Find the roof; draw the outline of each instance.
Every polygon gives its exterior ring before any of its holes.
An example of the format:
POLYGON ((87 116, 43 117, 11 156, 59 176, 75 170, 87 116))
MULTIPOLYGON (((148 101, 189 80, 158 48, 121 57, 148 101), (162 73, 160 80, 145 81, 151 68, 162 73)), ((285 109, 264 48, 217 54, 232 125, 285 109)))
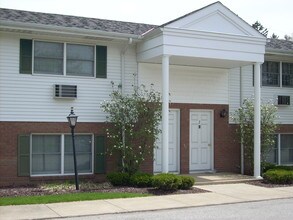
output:
POLYGON ((126 22, 110 20, 91 18, 82 17, 65 15, 44 13, 9 9, 0 8, 0 21, 6 21, 27 23, 36 24, 50 25, 62 27, 71 27, 84 29, 91 30, 96 30, 108 32, 113 32, 127 34, 141 35, 146 32, 156 27, 155 25, 145 24, 140 23, 126 22))
MULTIPOLYGON (((109 20, 74 16, 55 14, 44 13, 27 11, 20 10, 8 9, 0 8, 0 21, 7 21, 24 23, 39 24, 62 27, 71 27, 84 29, 91 30, 95 30, 109 32, 113 32, 127 34, 141 35, 159 26, 147 24, 139 23, 128 22, 109 20)), ((266 46, 266 50, 271 51, 275 51, 286 52, 293 53, 293 42, 284 40, 274 39, 268 39, 266 46)), ((201 9, 197 10, 171 21, 160 26, 162 27, 164 26, 196 12, 203 9, 202 7, 201 9)), ((216 2, 210 5, 212 5, 221 2, 216 2)), ((203 7, 205 8, 209 6, 203 7)))
POLYGON ((286 40, 274 39, 268 39, 267 42, 266 46, 266 50, 270 51, 271 50, 275 51, 286 52, 293 53, 293 41, 286 40))
POLYGON ((177 18, 165 23, 159 26, 162 27, 166 26, 174 22, 186 17, 195 13, 206 8, 210 7, 211 5, 218 4, 218 3, 223 4, 219 1, 212 3, 199 9, 193 11, 177 18))

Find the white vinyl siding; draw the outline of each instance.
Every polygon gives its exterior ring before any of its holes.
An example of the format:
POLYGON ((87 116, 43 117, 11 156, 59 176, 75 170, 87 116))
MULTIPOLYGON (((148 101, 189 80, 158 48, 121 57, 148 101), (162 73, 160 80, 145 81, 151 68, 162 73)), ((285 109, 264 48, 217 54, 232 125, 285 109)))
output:
MULTIPOLYGON (((228 71, 224 69, 210 68, 191 67, 185 66, 176 66, 170 65, 170 99, 171 103, 189 103, 212 104, 228 104, 228 71)), ((139 83, 147 85, 154 84, 154 89, 161 92, 162 83, 161 74, 161 65, 157 64, 139 64, 139 83)))
MULTIPOLYGON (((95 44, 107 46, 107 52, 108 56, 107 65, 107 78, 100 78, 56 75, 46 74, 39 75, 19 74, 19 43, 20 39, 25 37, 12 34, 0 34, 0 121, 27 121, 50 122, 66 122, 66 117, 70 111, 70 106, 74 107, 76 113, 79 117, 78 122, 104 122, 106 118, 106 114, 100 109, 101 102, 109 98, 109 94, 112 92, 111 81, 117 84, 121 84, 121 61, 120 57, 121 49, 124 44, 116 42, 114 43, 97 42, 80 40, 83 44, 95 44), (58 99, 54 99, 54 84, 69 85, 77 85, 77 99, 72 100, 58 99)), ((135 62, 135 56, 131 55, 129 63, 126 64, 127 72, 135 72, 136 68, 135 62)), ((135 54, 134 50, 134 48, 129 48, 129 54, 135 54)), ((34 38, 30 34, 27 38, 34 38)), ((57 40, 55 38, 50 41, 57 40)))

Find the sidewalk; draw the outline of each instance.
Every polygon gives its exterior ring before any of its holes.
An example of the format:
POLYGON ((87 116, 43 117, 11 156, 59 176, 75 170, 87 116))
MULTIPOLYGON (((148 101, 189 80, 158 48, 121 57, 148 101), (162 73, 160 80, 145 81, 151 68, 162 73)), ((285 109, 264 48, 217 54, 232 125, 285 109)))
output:
POLYGON ((0 220, 19 219, 29 219, 52 218, 92 215, 129 212, 152 210, 192 207, 211 205, 235 203, 286 198, 293 198, 293 187, 266 188, 242 183, 231 183, 229 184, 207 185, 198 185, 195 187, 210 191, 209 193, 189 194, 145 197, 138 198, 118 199, 105 200, 87 201, 78 202, 58 203, 42 205, 32 205, 4 206, 0 207, 0 220))

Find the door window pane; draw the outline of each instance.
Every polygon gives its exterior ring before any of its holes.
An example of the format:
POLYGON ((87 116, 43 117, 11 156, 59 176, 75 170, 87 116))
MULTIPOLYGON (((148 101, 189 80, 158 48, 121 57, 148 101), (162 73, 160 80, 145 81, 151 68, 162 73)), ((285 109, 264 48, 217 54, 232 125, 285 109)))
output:
POLYGON ((32 175, 47 174, 60 174, 61 172, 61 142, 60 135, 33 135, 32 138, 32 175))
POLYGON ((282 165, 286 165, 293 164, 293 134, 281 134, 281 163, 282 165))
MULTIPOLYGON (((75 145, 76 153, 77 167, 78 173, 91 173, 92 171, 92 136, 90 135, 76 135, 75 138, 75 145)), ((64 152, 64 173, 74 173, 73 151, 72 140, 72 136, 70 135, 65 135, 64 152)))
POLYGON ((47 74, 63 75, 63 44, 61 43, 43 42, 39 41, 35 41, 34 44, 34 73, 47 74))
POLYGON ((93 46, 79 45, 71 44, 67 44, 66 51, 67 49, 67 62, 66 60, 67 68, 67 75, 80 76, 94 76, 94 48, 93 46))

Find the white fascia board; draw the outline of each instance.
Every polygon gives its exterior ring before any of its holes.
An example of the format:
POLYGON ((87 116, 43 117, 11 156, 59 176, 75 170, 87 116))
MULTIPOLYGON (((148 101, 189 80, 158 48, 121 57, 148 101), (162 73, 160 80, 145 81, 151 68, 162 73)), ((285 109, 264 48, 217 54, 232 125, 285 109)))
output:
POLYGON ((95 30, 90 30, 72 27, 65 27, 50 25, 35 24, 19 22, 1 21, 0 29, 11 29, 23 31, 30 31, 33 33, 55 34, 62 35, 83 36, 99 37, 103 37, 111 39, 124 40, 130 38, 137 41, 141 39, 141 35, 127 34, 123 33, 111 32, 95 30))
POLYGON ((183 29, 179 28, 172 28, 166 27, 162 30, 164 35, 172 35, 185 37, 202 38, 213 40, 224 41, 247 43, 255 44, 266 45, 266 38, 264 37, 247 36, 239 35, 235 35, 222 33, 212 32, 199 31, 183 29))

